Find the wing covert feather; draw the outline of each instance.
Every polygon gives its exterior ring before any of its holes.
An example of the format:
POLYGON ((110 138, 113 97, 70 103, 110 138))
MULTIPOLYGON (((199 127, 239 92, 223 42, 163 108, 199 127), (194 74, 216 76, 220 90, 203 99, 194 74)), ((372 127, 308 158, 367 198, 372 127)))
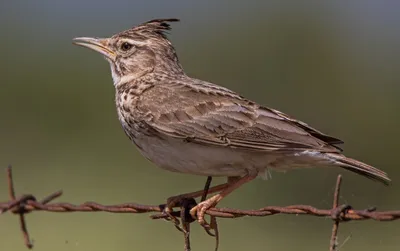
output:
MULTIPOLYGON (((155 130, 172 137, 185 139, 192 142, 204 143, 253 150, 275 151, 316 150, 326 152, 340 152, 339 148, 333 144, 341 143, 341 141, 320 132, 300 121, 296 120, 281 112, 268 108, 260 106, 239 96, 234 96, 231 91, 225 96, 214 89, 212 93, 208 93, 199 86, 196 87, 201 90, 180 87, 179 92, 185 92, 185 95, 180 95, 169 90, 168 95, 162 95, 163 99, 156 102, 142 102, 138 106, 144 113, 152 113, 152 119, 145 121, 155 130), (157 106, 157 102, 170 105, 162 107, 157 106)), ((152 92, 162 92, 155 87, 148 91, 147 95, 158 96, 152 92)), ((222 89, 221 93, 227 93, 222 89)), ((165 88, 160 85, 159 89, 165 88)), ((141 100, 152 100, 147 98, 141 100)))

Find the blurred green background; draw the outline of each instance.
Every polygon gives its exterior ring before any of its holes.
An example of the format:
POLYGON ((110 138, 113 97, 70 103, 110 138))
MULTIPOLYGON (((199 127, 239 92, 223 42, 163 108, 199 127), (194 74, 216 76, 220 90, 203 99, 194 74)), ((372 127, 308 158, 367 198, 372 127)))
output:
MULTIPOLYGON (((43 1, 0 1, 1 54, 0 59, 0 167, 13 163, 17 193, 32 193, 40 197, 62 188, 66 194, 59 200, 76 203, 89 200, 107 204, 125 202, 160 204, 169 196, 198 189, 204 185, 205 178, 172 173, 157 168, 142 158, 120 127, 114 107, 114 92, 108 64, 96 53, 71 45, 71 38, 79 36, 107 36, 154 18, 180 17, 183 22, 174 24, 170 35, 183 65, 189 75, 228 87, 258 102, 285 112, 345 141, 345 153, 387 171, 394 185, 386 187, 348 172, 336 169, 314 169, 277 173, 268 181, 256 180, 229 196, 220 206, 251 209, 269 205, 312 204, 317 207, 330 208, 337 173, 345 175, 341 201, 362 209, 375 205, 381 210, 400 209, 400 170, 397 166, 400 135, 400 48, 400 1, 241 1, 237 0, 211 1, 43 1)), ((169 222, 149 220, 147 215, 92 213, 55 214, 38 212, 27 216, 30 231, 36 250, 183 250, 183 237, 169 222)), ((328 250, 332 220, 302 216, 275 216, 263 218, 244 218, 233 220, 220 220, 221 241, 220 250, 328 250)), ((339 233, 339 242, 349 239, 340 250, 399 250, 400 222, 382 223, 367 221, 342 224, 339 233)), ((0 250, 25 250, 16 216, 5 215, 0 217, 0 250)), ((213 250, 214 242, 197 225, 193 225, 192 250, 213 250)), ((7 200, 5 172, 0 174, 0 200, 7 200)))

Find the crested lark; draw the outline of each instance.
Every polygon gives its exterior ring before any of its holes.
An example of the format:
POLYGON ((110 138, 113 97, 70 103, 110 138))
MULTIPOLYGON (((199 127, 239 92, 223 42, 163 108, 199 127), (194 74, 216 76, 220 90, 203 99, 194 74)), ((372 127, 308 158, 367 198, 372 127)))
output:
MULTIPOLYGON (((266 176, 268 169, 283 170, 315 166, 338 166, 386 184, 390 181, 385 172, 361 162, 344 156, 338 146, 343 141, 327 135, 279 111, 265 107, 247 99, 226 88, 187 76, 180 64, 174 48, 164 33, 171 28, 168 23, 178 19, 156 19, 104 39, 83 37, 74 39, 75 44, 90 48, 102 54, 110 64, 116 95, 116 104, 119 119, 126 134, 144 156, 158 166, 167 170, 196 175, 228 177, 228 183, 211 188, 209 192, 221 192, 198 205, 190 212, 201 224, 205 224, 204 214, 207 209, 215 205, 223 198, 240 186, 259 176, 266 176)), ((201 197, 202 191, 184 194, 184 196, 201 197)), ((175 206, 170 203, 169 207, 175 206)))

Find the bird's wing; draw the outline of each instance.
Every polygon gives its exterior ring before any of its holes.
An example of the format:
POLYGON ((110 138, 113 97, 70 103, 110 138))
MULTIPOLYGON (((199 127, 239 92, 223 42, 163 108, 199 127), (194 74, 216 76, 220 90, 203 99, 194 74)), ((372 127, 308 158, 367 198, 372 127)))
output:
POLYGON ((151 119, 145 120, 147 124, 158 132, 172 137, 184 139, 191 142, 216 145, 253 150, 283 151, 306 150, 316 150, 326 152, 341 152, 334 144, 343 143, 339 140, 319 132, 306 124, 278 111, 260 106, 239 96, 226 92, 225 89, 206 92, 184 88, 171 90, 154 87, 143 100, 152 100, 149 102, 143 101, 138 106, 143 112, 152 114, 151 119), (162 96, 156 93, 163 93, 162 96))

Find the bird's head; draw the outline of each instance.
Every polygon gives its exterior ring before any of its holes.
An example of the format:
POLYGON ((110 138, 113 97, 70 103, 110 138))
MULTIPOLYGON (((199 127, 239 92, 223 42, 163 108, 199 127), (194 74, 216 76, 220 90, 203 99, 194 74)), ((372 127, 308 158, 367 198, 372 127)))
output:
POLYGON ((92 49, 102 54, 110 62, 113 79, 115 85, 140 77, 151 72, 158 71, 166 73, 179 74, 183 73, 182 67, 179 63, 175 50, 166 36, 166 31, 170 30, 169 22, 180 21, 177 19, 155 19, 147 22, 127 30, 114 35, 109 38, 102 38, 80 37, 74 39, 73 42, 78 45, 92 49))

